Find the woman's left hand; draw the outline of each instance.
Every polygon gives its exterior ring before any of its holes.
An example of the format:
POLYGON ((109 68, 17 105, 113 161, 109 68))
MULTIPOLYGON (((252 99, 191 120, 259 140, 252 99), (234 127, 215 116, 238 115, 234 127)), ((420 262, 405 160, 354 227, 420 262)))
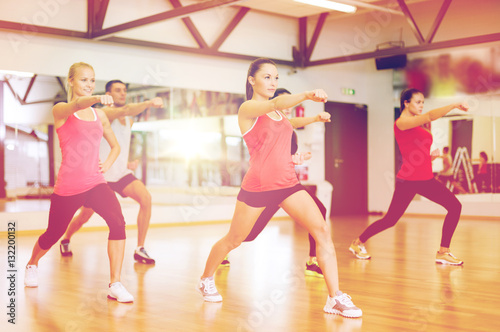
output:
POLYGON ((304 155, 299 153, 295 153, 297 154, 292 155, 292 160, 294 164, 295 165, 299 165, 303 164, 304 160, 304 155))
POLYGON ((316 117, 316 122, 331 122, 331 114, 326 112, 320 112, 316 117))
POLYGON ((307 91, 306 94, 306 98, 313 101, 318 102, 327 102, 327 99, 328 97, 326 93, 323 89, 314 89, 316 90, 307 91))
POLYGON ((105 173, 108 169, 101 161, 100 159, 99 162, 99 169, 101 173, 105 173))
POLYGON ((467 111, 466 112, 468 111, 470 107, 469 106, 466 102, 465 102, 458 104, 457 108, 463 111, 467 111))
POLYGON ((434 149, 436 150, 431 151, 431 159, 433 160, 439 157, 440 157, 440 150, 438 149, 434 149))

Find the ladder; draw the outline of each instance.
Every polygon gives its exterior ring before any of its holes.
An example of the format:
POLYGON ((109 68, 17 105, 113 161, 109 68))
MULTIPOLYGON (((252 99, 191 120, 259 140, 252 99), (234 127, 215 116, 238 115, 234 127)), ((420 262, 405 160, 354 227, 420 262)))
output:
MULTIPOLYGON (((453 179, 456 180, 461 166, 463 165, 464 171, 470 193, 477 193, 478 191, 477 186, 474 180, 473 168, 470 160, 468 152, 466 146, 457 148, 453 162, 452 171, 453 169, 453 179)), ((453 182, 449 182, 448 185, 451 192, 454 188, 453 182)))

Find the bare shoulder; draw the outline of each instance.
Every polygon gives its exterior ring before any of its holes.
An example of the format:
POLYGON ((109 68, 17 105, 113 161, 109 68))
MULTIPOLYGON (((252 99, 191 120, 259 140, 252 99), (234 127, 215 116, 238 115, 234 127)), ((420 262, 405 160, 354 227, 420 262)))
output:
POLYGON ((395 122, 396 127, 401 130, 403 130, 400 125, 401 125, 401 117, 399 117, 395 122))
POLYGON ((95 111, 100 120, 103 124, 109 123, 109 120, 106 114, 103 110, 99 108, 95 108, 95 111))
POLYGON ((65 102, 59 102, 55 104, 52 109, 53 112, 58 110, 67 105, 69 103, 65 102))
POLYGON ((250 105, 251 107, 252 102, 255 102, 251 100, 247 100, 241 104, 239 108, 239 111, 243 110, 249 107, 250 105))
POLYGON ((252 100, 248 100, 244 102, 240 105, 238 112, 238 114, 240 117, 242 116, 246 117, 247 112, 250 110, 253 103, 253 101, 252 100))
POLYGON ((94 108, 95 111, 98 116, 101 117, 106 116, 106 114, 103 110, 102 108, 94 108))
POLYGON ((418 127, 428 122, 425 114, 419 114, 421 115, 411 116, 401 116, 396 120, 396 124, 397 128, 404 131, 418 127))

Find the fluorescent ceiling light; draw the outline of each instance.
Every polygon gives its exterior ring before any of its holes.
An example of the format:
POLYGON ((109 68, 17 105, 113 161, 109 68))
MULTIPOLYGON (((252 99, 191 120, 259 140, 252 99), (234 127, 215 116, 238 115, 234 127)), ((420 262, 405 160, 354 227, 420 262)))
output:
POLYGON ((329 9, 348 13, 352 13, 356 12, 357 8, 354 6, 343 4, 342 3, 334 2, 326 0, 295 0, 293 1, 298 2, 306 4, 325 8, 329 9))

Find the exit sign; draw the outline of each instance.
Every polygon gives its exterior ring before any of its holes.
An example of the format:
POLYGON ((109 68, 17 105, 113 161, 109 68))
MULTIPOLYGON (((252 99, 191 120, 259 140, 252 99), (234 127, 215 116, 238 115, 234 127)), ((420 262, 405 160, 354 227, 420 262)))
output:
POLYGON ((341 91, 343 95, 355 95, 355 90, 350 88, 342 88, 341 91))

